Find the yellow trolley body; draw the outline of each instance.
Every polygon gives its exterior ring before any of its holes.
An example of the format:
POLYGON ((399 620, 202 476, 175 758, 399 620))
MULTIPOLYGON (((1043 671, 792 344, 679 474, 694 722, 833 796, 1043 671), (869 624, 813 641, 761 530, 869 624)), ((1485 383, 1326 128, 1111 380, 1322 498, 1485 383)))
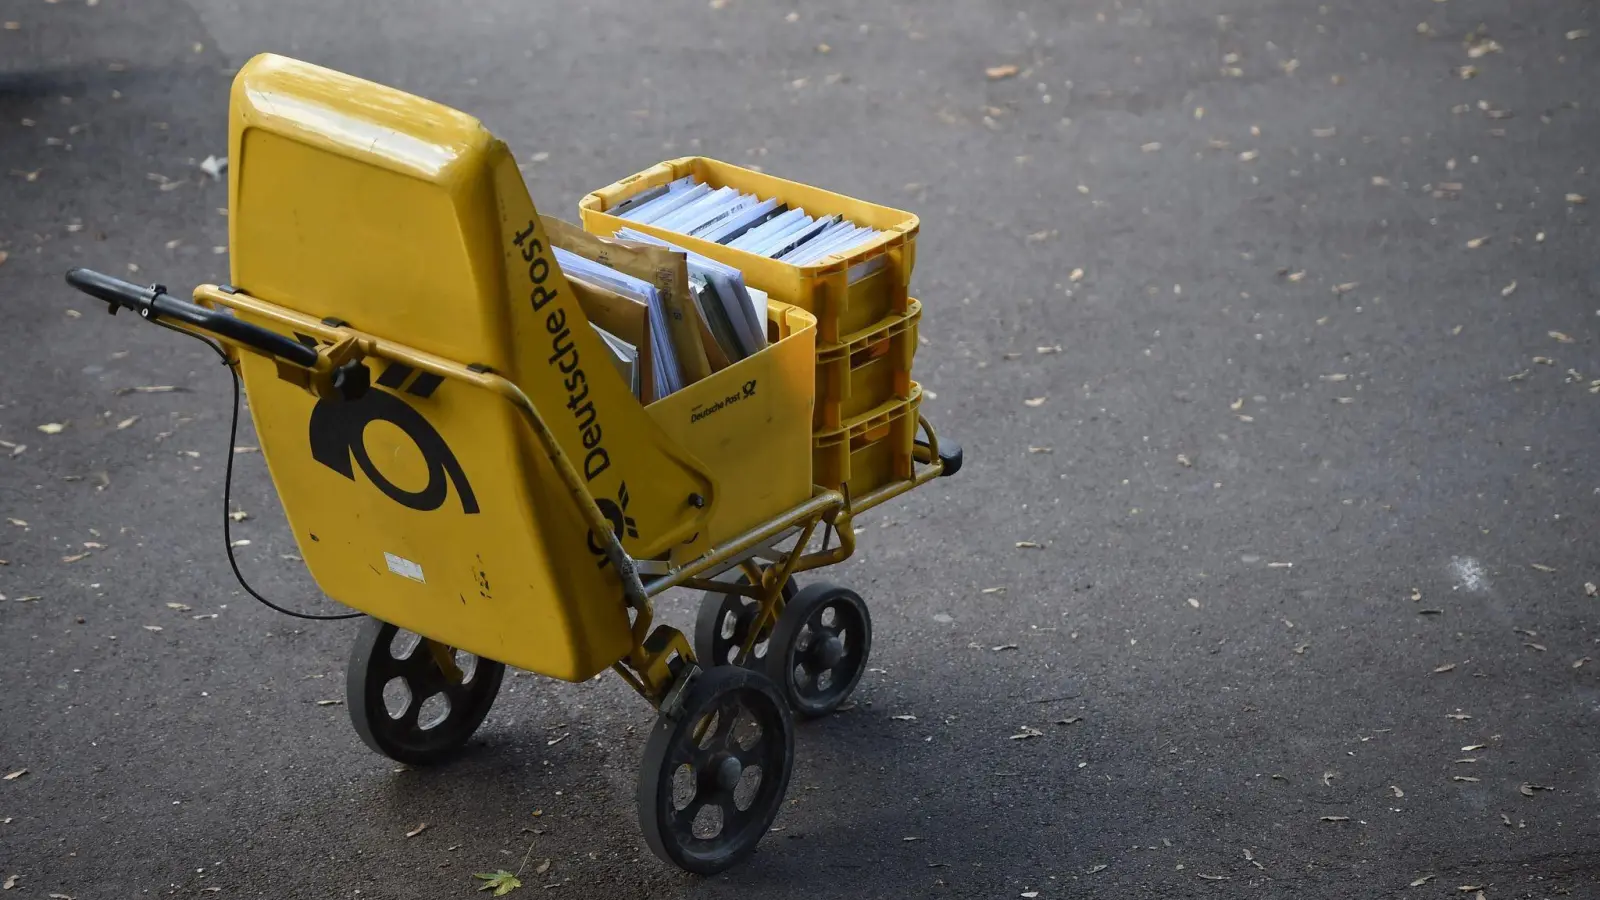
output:
MULTIPOLYGON (((246 66, 234 83, 230 129, 230 239, 232 286, 255 301, 237 310, 262 325, 330 344, 345 329, 434 356, 442 366, 485 368, 525 391, 631 557, 691 556, 809 499, 814 319, 798 308, 773 304, 771 327, 781 338, 766 350, 645 408, 618 376, 557 265, 513 157, 476 119, 442 105, 299 62, 266 56, 246 66)), ((274 361, 247 352, 242 371, 265 458, 308 568, 326 594, 373 616, 485 657, 570 681, 586 679, 623 658, 632 645, 622 582, 516 409, 499 396, 390 360, 374 361, 373 388, 361 401, 318 399, 279 377, 274 361)))

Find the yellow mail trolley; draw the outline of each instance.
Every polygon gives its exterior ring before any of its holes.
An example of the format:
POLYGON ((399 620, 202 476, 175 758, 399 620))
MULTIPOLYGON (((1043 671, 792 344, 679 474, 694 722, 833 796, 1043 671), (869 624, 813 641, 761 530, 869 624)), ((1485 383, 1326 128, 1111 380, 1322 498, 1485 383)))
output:
POLYGON ((871 617, 855 592, 819 581, 797 589, 793 575, 846 560, 855 548, 851 516, 959 466, 959 449, 943 448, 912 400, 900 404, 917 425, 912 461, 855 498, 841 478, 814 483, 818 318, 796 303, 769 302, 767 347, 653 403, 641 404, 613 366, 572 285, 564 278, 510 151, 474 118, 426 99, 270 54, 247 63, 232 84, 229 140, 230 283, 197 287, 191 301, 80 268, 67 281, 111 306, 212 342, 244 385, 265 460, 307 567, 325 594, 365 615, 348 667, 348 707, 358 734, 373 750, 409 765, 438 764, 460 749, 487 715, 508 665, 576 683, 611 669, 659 711, 645 749, 637 797, 641 832, 659 857, 694 873, 716 873, 746 856, 768 830, 786 792, 793 761, 792 717, 832 712, 857 684, 870 650, 871 617), (683 632, 655 621, 653 598, 674 587, 705 591, 692 645, 683 632))

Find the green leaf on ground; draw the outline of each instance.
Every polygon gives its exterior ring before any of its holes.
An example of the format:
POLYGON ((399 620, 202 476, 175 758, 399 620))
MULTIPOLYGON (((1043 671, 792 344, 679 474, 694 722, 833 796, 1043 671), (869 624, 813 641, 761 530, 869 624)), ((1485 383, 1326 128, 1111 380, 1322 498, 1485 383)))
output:
POLYGON ((473 877, 484 881, 485 883, 479 887, 479 891, 493 890, 493 897, 500 897, 522 886, 521 881, 513 874, 504 870, 498 870, 492 873, 475 873, 473 877))

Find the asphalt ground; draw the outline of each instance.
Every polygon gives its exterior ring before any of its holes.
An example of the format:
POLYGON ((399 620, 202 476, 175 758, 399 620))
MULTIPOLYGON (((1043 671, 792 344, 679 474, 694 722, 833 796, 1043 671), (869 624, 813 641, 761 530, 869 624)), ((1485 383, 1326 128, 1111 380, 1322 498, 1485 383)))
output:
MULTIPOLYGON (((1600 269, 1598 265, 1600 9, 1581 0, 1006 2, 428 2, 0 1, 0 560, 0 873, 11 896, 464 897, 478 871, 523 870, 522 897, 1073 897, 1599 897, 1600 601, 1600 465, 1600 269), (966 469, 862 518, 859 555, 827 575, 863 593, 875 619, 873 658, 849 711, 799 728, 796 772, 775 830, 743 867, 707 880, 672 871, 643 849, 632 798, 649 710, 614 677, 576 686, 512 676, 467 756, 442 770, 400 772, 359 743, 339 705, 352 624, 300 624, 254 605, 228 574, 219 527, 229 383, 205 348, 99 310, 60 278, 78 264, 184 289, 227 277, 225 191, 196 165, 225 151, 227 87, 239 64, 266 50, 326 65, 469 110, 513 146, 540 210, 573 219, 579 196, 663 159, 699 152, 918 212, 922 220, 914 290, 926 309, 916 367, 930 419, 966 447, 966 469)), ((244 453, 236 481, 241 564, 268 597, 327 610, 303 569, 260 456, 244 453)), ((668 619, 689 625, 695 597, 667 601, 668 619)))

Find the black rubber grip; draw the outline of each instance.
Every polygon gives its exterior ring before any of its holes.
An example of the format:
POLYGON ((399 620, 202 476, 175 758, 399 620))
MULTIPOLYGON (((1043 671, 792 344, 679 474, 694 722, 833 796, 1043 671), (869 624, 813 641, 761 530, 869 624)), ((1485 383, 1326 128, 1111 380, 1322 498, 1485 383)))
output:
MULTIPOLYGON (((961 468, 963 460, 962 448, 953 441, 947 438, 940 441, 939 452, 939 458, 943 465, 940 477, 947 477, 956 474, 961 468)), ((918 440, 914 442, 914 457, 920 462, 931 463, 931 445, 925 441, 918 440)))
POLYGON ((252 324, 223 311, 209 308, 171 296, 158 286, 140 286, 93 270, 74 268, 65 275, 70 286, 113 306, 133 310, 143 318, 175 320, 306 368, 314 367, 318 358, 316 350, 268 329, 252 324))

